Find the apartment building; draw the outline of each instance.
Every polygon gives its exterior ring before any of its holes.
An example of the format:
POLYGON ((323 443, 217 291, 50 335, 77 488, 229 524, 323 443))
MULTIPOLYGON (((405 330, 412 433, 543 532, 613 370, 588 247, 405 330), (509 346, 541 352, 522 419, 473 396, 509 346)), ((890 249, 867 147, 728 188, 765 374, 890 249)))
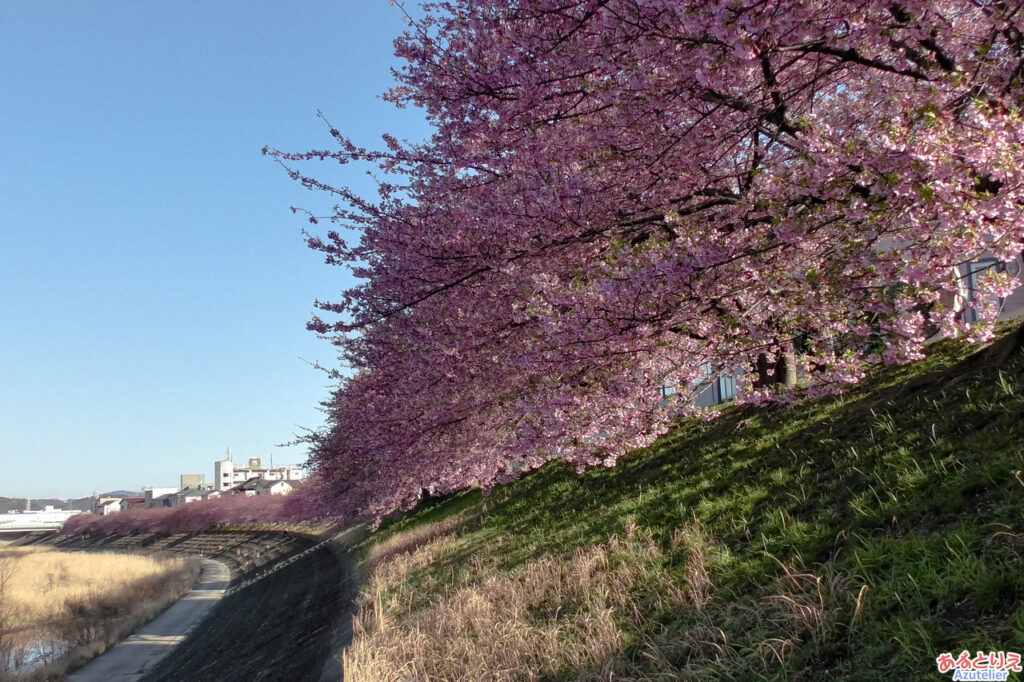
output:
POLYGON ((236 465, 232 460, 228 459, 217 461, 214 465, 214 478, 213 489, 219 491, 226 491, 251 479, 261 479, 269 481, 300 481, 304 478, 302 470, 294 467, 284 466, 263 466, 261 458, 249 458, 246 466, 236 465))

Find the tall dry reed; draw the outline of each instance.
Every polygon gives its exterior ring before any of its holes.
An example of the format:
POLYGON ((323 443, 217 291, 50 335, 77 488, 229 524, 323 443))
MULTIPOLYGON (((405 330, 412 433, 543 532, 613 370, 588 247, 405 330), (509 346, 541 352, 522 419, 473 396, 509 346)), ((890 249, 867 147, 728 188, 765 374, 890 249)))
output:
MULTIPOLYGON (((355 626, 355 642, 344 658, 346 678, 356 682, 410 680, 533 680, 566 669, 586 671, 586 679, 608 679, 611 663, 626 642, 622 622, 642 620, 648 610, 689 604, 687 588, 666 580, 652 567, 665 556, 649 538, 632 533, 625 538, 613 537, 601 545, 577 551, 567 558, 544 556, 516 574, 505 574, 478 558, 461 567, 469 572, 471 585, 442 591, 434 603, 416 608, 424 586, 414 578, 424 568, 460 550, 459 537, 428 527, 417 532, 434 538, 402 553, 386 552, 389 560, 375 562, 369 574, 355 626)), ((400 544, 409 538, 395 538, 391 543, 400 544)))
POLYGON ((715 568, 728 554, 696 520, 677 530, 665 547, 632 524, 602 543, 561 556, 544 556, 513 572, 500 569, 497 551, 485 558, 468 553, 468 543, 453 532, 430 526, 392 539, 372 557, 354 625, 354 642, 343 658, 346 679, 353 682, 532 681, 552 676, 587 681, 746 679, 772 679, 785 670, 787 654, 804 643, 836 637, 836 632, 851 626, 865 594, 851 578, 828 570, 821 577, 782 566, 782 574, 768 595, 718 595, 713 580, 715 568), (660 614, 686 612, 686 627, 661 625, 660 614))
POLYGON ((34 677, 43 678, 59 675, 66 666, 95 655, 149 619, 189 589, 198 577, 199 565, 196 559, 110 553, 60 552, 47 547, 0 547, 0 564, 7 566, 10 577, 4 587, 1 610, 7 614, 7 635, 3 643, 1 676, 31 671, 34 677))

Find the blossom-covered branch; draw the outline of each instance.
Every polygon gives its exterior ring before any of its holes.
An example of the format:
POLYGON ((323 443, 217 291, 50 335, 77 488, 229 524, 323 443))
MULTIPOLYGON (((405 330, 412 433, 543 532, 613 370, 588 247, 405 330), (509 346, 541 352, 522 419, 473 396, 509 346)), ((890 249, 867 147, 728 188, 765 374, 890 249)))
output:
MULTIPOLYGON (((618 455, 650 442, 691 399, 694 387, 710 371, 738 372, 740 399, 763 400, 776 357, 797 363, 818 391, 858 380, 867 362, 918 358, 926 336, 938 331, 984 338, 993 307, 980 303, 981 320, 969 329, 950 304, 959 290, 957 266, 986 254, 1006 262, 1020 254, 1024 240, 1023 11, 1019 4, 993 0, 706 0, 697 4, 665 0, 454 0, 426 6, 426 15, 395 47, 407 63, 388 97, 397 104, 423 107, 436 129, 430 140, 417 146, 386 137, 384 151, 363 150, 332 129, 340 150, 274 156, 292 165, 311 159, 372 162, 400 182, 384 185, 374 201, 290 171, 309 187, 331 190, 346 202, 331 219, 361 235, 352 245, 337 230, 309 240, 333 264, 348 264, 364 281, 336 303, 318 304, 339 321, 315 319, 310 327, 332 339, 352 371, 326 403, 329 427, 313 439, 314 459, 332 508, 343 514, 379 517, 428 493, 493 484, 558 458, 580 467, 614 464, 618 455)), ((981 297, 1007 294, 1020 283, 1004 272, 982 277, 981 297)))

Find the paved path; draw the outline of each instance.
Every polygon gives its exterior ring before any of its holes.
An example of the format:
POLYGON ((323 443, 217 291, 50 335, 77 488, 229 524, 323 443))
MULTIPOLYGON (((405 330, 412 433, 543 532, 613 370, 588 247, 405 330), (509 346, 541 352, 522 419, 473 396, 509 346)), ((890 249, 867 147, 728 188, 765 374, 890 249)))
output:
POLYGON ((230 580, 230 571, 223 562, 203 558, 201 576, 193 589, 153 621, 67 678, 74 682, 125 682, 138 680, 184 639, 190 630, 197 625, 224 594, 230 580))

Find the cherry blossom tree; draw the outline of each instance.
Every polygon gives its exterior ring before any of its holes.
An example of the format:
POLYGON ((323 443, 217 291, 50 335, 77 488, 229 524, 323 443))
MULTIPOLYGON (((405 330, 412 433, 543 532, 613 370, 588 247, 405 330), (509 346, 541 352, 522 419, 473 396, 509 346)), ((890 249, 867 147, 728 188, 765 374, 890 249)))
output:
POLYGON ((288 495, 248 496, 239 494, 214 497, 170 508, 147 508, 141 506, 117 513, 99 516, 87 512, 70 517, 61 528, 61 533, 70 535, 91 533, 108 534, 137 530, 166 533, 199 532, 227 524, 254 526, 282 523, 290 524, 321 519, 317 497, 304 495, 304 488, 288 495))
POLYGON ((1009 294, 1020 282, 996 267, 982 278, 977 323, 965 325, 953 305, 961 266, 985 254, 1005 263, 1020 254, 1024 240, 1024 125, 1024 11, 1019 2, 998 0, 454 0, 428 5, 395 47, 406 63, 387 97, 397 105, 422 107, 435 128, 431 139, 414 145, 386 135, 381 149, 362 148, 331 127, 336 148, 300 153, 270 152, 306 187, 333 193, 339 204, 327 218, 337 226, 308 240, 330 263, 349 266, 363 282, 320 310, 309 326, 335 343, 346 369, 326 406, 329 425, 311 439, 322 504, 338 513, 378 518, 427 494, 495 484, 557 459, 579 467, 613 464, 621 454, 652 441, 678 412, 691 410, 694 388, 711 371, 739 374, 739 399, 756 403, 783 395, 774 384, 799 372, 814 391, 834 391, 862 377, 866 364, 919 358, 925 338, 937 332, 986 339, 995 313, 989 297, 1009 294), (384 178, 375 198, 317 180, 304 161, 376 164, 384 178))

